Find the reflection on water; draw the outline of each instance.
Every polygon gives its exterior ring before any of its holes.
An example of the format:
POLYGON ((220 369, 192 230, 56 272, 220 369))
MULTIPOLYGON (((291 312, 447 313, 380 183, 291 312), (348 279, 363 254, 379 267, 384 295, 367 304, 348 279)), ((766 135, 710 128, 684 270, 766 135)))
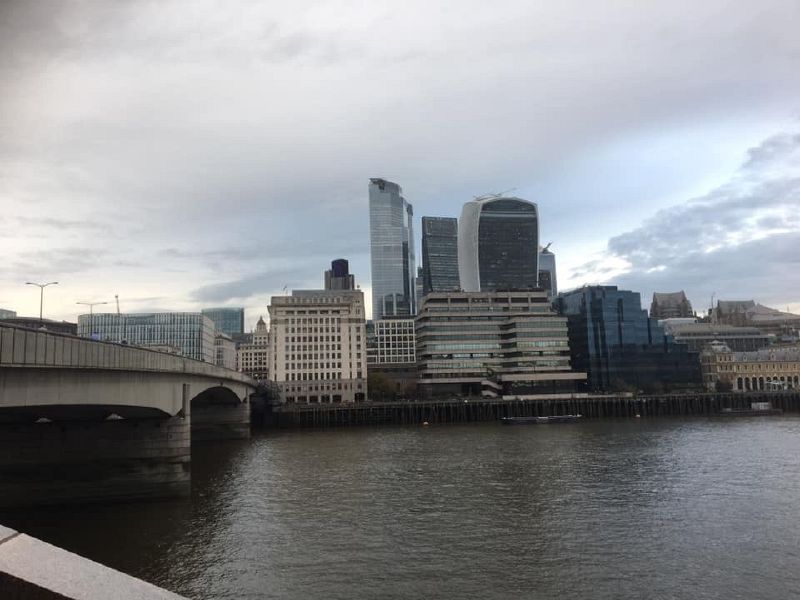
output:
POLYGON ((503 427, 490 425, 277 432, 258 435, 249 441, 206 444, 193 448, 192 499, 167 502, 39 510, 0 516, 0 521, 178 592, 197 598, 555 598, 796 598, 800 589, 800 528, 796 516, 800 507, 800 418, 777 419, 596 421, 572 425, 503 427))

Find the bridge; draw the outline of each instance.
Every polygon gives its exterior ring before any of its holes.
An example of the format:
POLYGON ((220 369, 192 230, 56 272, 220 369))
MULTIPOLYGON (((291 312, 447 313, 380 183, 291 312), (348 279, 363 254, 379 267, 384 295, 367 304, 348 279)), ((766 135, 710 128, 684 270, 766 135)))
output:
POLYGON ((255 391, 255 382, 245 375, 215 365, 149 349, 0 324, 0 505, 62 502, 181 495, 189 492, 191 441, 201 439, 249 437, 249 395, 255 391))

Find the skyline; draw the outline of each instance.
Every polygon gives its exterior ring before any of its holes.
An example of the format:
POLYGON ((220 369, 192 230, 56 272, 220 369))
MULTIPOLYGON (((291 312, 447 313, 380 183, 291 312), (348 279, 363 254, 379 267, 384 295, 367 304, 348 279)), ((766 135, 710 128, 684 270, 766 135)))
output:
POLYGON ((441 5, 339 7, 323 1, 301 8, 171 2, 163 6, 8 2, 0 6, 0 79, 6 91, 0 101, 0 195, 2 199, 0 307, 38 316, 38 292, 24 281, 61 281, 45 292, 44 317, 75 320, 77 301, 110 301, 119 293, 122 311, 195 310, 211 306, 245 306, 248 331, 281 289, 319 288, 332 258, 346 258, 370 304, 368 200, 364 185, 373 176, 399 183, 414 210, 416 232, 422 216, 459 216, 463 203, 478 195, 506 190, 539 206, 541 243, 553 242, 562 291, 587 283, 607 283, 640 292, 646 308, 653 292, 685 291, 698 313, 711 299, 753 299, 776 308, 800 311, 796 250, 800 245, 800 131, 797 107, 800 84, 793 75, 800 46, 792 29, 800 9, 791 2, 769 2, 728 11, 724 2, 655 4, 612 10, 595 7, 533 7, 508 1, 501 12, 474 2, 455 18, 441 5), (396 36, 373 35, 388 21, 396 36))

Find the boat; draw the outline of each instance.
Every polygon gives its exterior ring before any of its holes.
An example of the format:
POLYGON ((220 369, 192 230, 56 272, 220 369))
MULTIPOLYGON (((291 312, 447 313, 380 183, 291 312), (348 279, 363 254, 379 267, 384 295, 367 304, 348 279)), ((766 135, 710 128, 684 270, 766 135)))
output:
POLYGON ((505 425, 524 424, 542 424, 565 423, 577 422, 584 417, 579 414, 576 415, 564 415, 552 416, 530 417, 505 417, 501 418, 501 423, 505 425))

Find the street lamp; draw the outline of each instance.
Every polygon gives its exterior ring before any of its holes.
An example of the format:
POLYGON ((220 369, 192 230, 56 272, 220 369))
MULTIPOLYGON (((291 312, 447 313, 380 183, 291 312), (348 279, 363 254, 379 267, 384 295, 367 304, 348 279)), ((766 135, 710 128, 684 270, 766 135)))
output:
POLYGON ((89 306, 90 313, 89 314, 90 318, 89 325, 89 337, 91 338, 93 334, 93 307, 97 305, 103 305, 110 304, 110 302, 76 302, 76 304, 89 306))
POLYGON ((43 283, 27 282, 26 281, 26 285, 32 285, 40 287, 40 325, 42 325, 43 320, 42 316, 43 306, 43 291, 45 287, 52 285, 56 285, 59 283, 56 281, 53 282, 43 283))

